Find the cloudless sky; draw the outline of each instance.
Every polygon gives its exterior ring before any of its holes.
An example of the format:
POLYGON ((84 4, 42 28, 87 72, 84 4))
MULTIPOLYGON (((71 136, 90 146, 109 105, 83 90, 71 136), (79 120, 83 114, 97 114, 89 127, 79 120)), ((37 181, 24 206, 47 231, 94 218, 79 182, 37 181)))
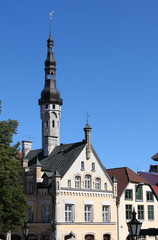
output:
POLYGON ((53 21, 53 37, 55 44, 54 50, 57 63, 57 86, 63 100, 61 124, 61 143, 69 143, 81 141, 84 137, 83 129, 86 123, 86 114, 89 113, 89 123, 92 128, 91 138, 92 144, 101 160, 106 168, 120 167, 127 166, 135 171, 148 170, 150 164, 157 164, 150 157, 158 152, 158 42, 158 0, 44 0, 0 0, 0 7, 0 98, 2 102, 2 109, 1 120, 14 119, 19 121, 18 134, 13 141, 33 140, 33 149, 41 148, 41 130, 40 109, 37 102, 44 85, 44 62, 47 52, 46 43, 49 32, 49 12, 55 10, 53 21))

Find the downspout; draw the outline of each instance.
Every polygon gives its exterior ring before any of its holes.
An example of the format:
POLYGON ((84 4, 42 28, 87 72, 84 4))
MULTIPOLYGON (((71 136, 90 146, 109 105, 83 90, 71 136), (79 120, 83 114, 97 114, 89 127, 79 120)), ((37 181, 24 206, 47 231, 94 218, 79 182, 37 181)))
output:
POLYGON ((117 240, 119 240, 119 209, 120 199, 118 196, 116 199, 117 215, 117 240))

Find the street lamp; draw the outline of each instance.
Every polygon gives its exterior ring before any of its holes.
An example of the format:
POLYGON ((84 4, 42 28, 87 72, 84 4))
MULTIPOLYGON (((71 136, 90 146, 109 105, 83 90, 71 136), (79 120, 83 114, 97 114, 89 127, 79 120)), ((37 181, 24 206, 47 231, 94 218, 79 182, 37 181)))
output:
POLYGON ((28 227, 26 222, 25 222, 23 227, 22 228, 22 232, 25 240, 27 240, 29 231, 29 227, 28 227))
POLYGON ((136 213, 134 209, 133 210, 132 214, 131 212, 132 217, 131 221, 127 222, 127 224, 130 236, 131 236, 133 240, 134 238, 135 236, 136 238, 136 240, 139 235, 142 223, 137 220, 136 217, 136 213))

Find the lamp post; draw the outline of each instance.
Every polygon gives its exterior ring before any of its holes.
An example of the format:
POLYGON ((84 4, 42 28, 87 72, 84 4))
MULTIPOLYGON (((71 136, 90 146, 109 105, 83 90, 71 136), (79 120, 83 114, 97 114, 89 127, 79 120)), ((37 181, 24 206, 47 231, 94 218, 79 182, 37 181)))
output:
POLYGON ((131 221, 127 222, 128 230, 129 230, 129 234, 132 238, 133 239, 137 238, 139 235, 142 223, 136 219, 136 214, 137 214, 133 208, 133 212, 131 213, 132 217, 131 221))
POLYGON ((26 222, 25 221, 23 228, 22 226, 22 231, 24 238, 24 240, 27 240, 28 239, 29 227, 28 227, 26 222))

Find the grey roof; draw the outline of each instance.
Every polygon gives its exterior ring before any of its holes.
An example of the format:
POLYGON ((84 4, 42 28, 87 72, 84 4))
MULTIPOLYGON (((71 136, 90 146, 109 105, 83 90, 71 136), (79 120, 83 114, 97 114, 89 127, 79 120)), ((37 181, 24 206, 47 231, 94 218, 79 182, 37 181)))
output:
POLYGON ((44 150, 42 149, 35 150, 31 150, 26 156, 25 158, 28 159, 28 166, 30 166, 30 167, 36 164, 37 162, 37 158, 43 169, 43 171, 49 171, 54 172, 57 170, 59 174, 60 174, 62 178, 64 175, 76 159, 79 155, 83 149, 86 145, 86 143, 85 141, 81 141, 83 142, 79 142, 70 144, 62 144, 58 146, 56 146, 48 157, 45 157, 44 154, 44 150))

